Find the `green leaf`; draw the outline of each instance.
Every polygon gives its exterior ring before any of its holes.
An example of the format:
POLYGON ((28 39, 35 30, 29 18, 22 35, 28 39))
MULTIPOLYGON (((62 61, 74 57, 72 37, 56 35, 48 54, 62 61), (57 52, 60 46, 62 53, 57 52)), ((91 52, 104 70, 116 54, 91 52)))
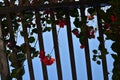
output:
POLYGON ((36 49, 34 47, 30 47, 30 52, 33 53, 34 53, 36 49))
POLYGON ((17 57, 19 61, 23 63, 26 59, 26 57, 24 53, 20 53, 22 54, 18 54, 17 57))
POLYGON ((91 59, 94 61, 98 60, 94 57, 91 59))
POLYGON ((16 73, 16 69, 13 69, 11 75, 12 78, 16 78, 17 74, 16 73))
POLYGON ((88 11, 88 13, 93 14, 95 11, 95 9, 93 8, 89 8, 88 11))
POLYGON ((3 5, 3 2, 0 2, 0 7, 4 6, 3 5))
POLYGON ((25 72, 23 65, 22 68, 21 66, 18 70, 17 68, 17 73, 20 75, 17 77, 22 76, 23 76, 25 72))
POLYGON ((15 25, 13 26, 15 31, 17 31, 20 25, 16 22, 18 21, 16 19, 13 24, 15 25))
POLYGON ((102 59, 102 55, 98 55, 98 58, 101 59, 102 59))
POLYGON ((36 34, 38 33, 37 28, 33 28, 35 29, 32 29, 31 35, 33 35, 33 33, 37 33, 36 34))
POLYGON ((93 53, 96 54, 97 54, 97 50, 93 50, 93 53))
POLYGON ((24 32, 22 31, 20 31, 20 35, 23 36, 24 36, 24 32))
POLYGON ((79 38, 79 42, 84 45, 84 36, 82 36, 79 38))
POLYGON ((118 57, 116 54, 111 54, 112 58, 116 60, 118 57))
POLYGON ((101 52, 102 51, 102 47, 103 48, 101 44, 99 44, 98 48, 101 52))
POLYGON ((56 18, 59 19, 63 18, 63 17, 65 14, 65 12, 63 8, 56 8, 55 10, 56 14, 56 18))
POLYGON ((105 22, 109 22, 109 18, 107 14, 102 10, 101 9, 97 12, 99 13, 99 17, 100 15, 101 17, 105 22))
POLYGON ((82 26, 82 24, 80 20, 78 19, 80 18, 75 18, 74 22, 72 23, 76 26, 74 27, 80 28, 78 27, 82 26))
POLYGON ((93 56, 92 60, 95 61, 97 60, 97 55, 93 55, 93 56))
POLYGON ((32 56, 32 60, 33 58, 38 56, 39 51, 34 51, 36 52, 32 53, 31 58, 32 56))
POLYGON ((25 71, 24 72, 24 67, 23 66, 17 69, 13 69, 11 75, 12 78, 17 78, 21 76, 22 77, 24 75, 25 71))
POLYGON ((46 23, 51 24, 52 21, 50 20, 46 20, 46 23))
POLYGON ((11 62, 11 66, 10 64, 11 67, 15 67, 15 64, 11 62))
POLYGON ((25 48, 26 49, 25 45, 26 45, 24 42, 22 45, 21 43, 20 50, 24 53, 26 52, 25 48))
POLYGON ((80 27, 78 26, 79 22, 79 18, 75 18, 74 22, 73 22, 76 27, 80 27))
POLYGON ((9 58, 10 62, 14 62, 14 54, 9 54, 9 58))
POLYGON ((101 63, 100 61, 96 61, 96 62, 99 66, 101 63))
POLYGON ((106 48, 102 47, 104 46, 100 44, 99 45, 98 49, 100 50, 102 54, 108 54, 109 53, 106 48))
POLYGON ((70 16, 73 17, 78 17, 79 15, 78 10, 76 9, 71 9, 70 12, 70 16))
POLYGON ((97 38, 100 42, 101 38, 101 37, 97 37, 97 38))
POLYGON ((50 32, 52 28, 50 27, 45 27, 43 31, 44 32, 48 31, 49 32, 50 32))
POLYGON ((3 20, 2 22, 2 26, 7 27, 8 25, 8 24, 7 20, 3 20))
POLYGON ((114 42, 111 47, 114 52, 119 53, 120 53, 120 43, 118 42, 114 42))
POLYGON ((21 52, 21 47, 17 45, 16 45, 15 49, 16 47, 17 52, 21 52))
POLYGON ((27 39, 30 41, 28 42, 32 43, 36 40, 35 39, 34 37, 31 37, 27 39))
POLYGON ((25 20, 29 19, 33 17, 33 13, 27 13, 29 14, 24 14, 24 20, 25 20))
POLYGON ((10 56, 11 52, 10 50, 5 50, 4 52, 6 53, 8 57, 10 56))

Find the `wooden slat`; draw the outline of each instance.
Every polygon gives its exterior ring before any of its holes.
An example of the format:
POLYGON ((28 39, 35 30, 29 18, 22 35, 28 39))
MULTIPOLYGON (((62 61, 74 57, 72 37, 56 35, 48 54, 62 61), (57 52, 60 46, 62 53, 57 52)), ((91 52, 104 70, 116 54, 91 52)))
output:
MULTIPOLYGON (((6 16, 8 27, 8 28, 10 35, 10 43, 12 44, 13 48, 12 47, 13 52, 13 56, 14 60, 13 64, 15 65, 15 69, 19 69, 19 65, 20 65, 18 60, 17 59, 17 54, 16 47, 15 49, 16 43, 14 33, 12 23, 12 21, 10 17, 10 14, 7 14, 6 16)), ((11 3, 10 5, 8 0, 5 0, 5 5, 7 6, 11 6, 11 3)), ((20 76, 16 78, 18 79, 16 80, 21 80, 23 78, 20 76)))
POLYGON ((4 36, 2 32, 3 30, 1 23, 2 20, 0 18, 0 76, 1 76, 0 80, 6 80, 8 75, 9 75, 9 67, 7 55, 8 54, 4 53, 5 48, 4 41, 4 36))
POLYGON ((72 71, 72 80, 77 80, 76 70, 75 61, 74 52, 73 43, 71 31, 71 24, 70 19, 69 10, 67 9, 65 9, 66 20, 67 24, 67 31, 68 41, 69 51, 70 55, 70 59, 72 71))
MULTIPOLYGON (((44 46, 42 33, 42 29, 40 21, 40 18, 39 11, 35 11, 36 22, 37 26, 38 33, 38 37, 40 49, 41 50, 45 51, 44 50, 44 46)), ((47 70, 46 66, 42 63, 42 67, 43 75, 44 80, 48 80, 48 77, 47 70)))
MULTIPOLYGON (((87 32, 86 22, 84 25, 85 28, 84 39, 85 53, 86 62, 87 72, 88 80, 92 80, 92 74, 91 65, 90 54, 89 49, 88 36, 87 34, 88 30, 87 32)), ((81 18, 84 19, 85 17, 85 7, 82 5, 80 9, 81 14, 81 18)))
MULTIPOLYGON (((53 22, 52 24, 52 33, 53 37, 54 49, 56 60, 57 72, 58 76, 58 80, 63 80, 62 75, 62 71, 60 59, 60 55, 58 43, 58 38, 56 30, 56 26, 53 22)), ((55 18, 53 11, 52 10, 50 11, 51 21, 55 21, 55 20, 54 16, 55 18)))
MULTIPOLYGON (((30 50, 30 46, 29 42, 28 37, 27 25, 25 25, 23 19, 24 21, 24 14, 21 13, 22 26, 24 34, 23 34, 25 45, 27 56, 28 67, 30 78, 30 80, 35 80, 33 67, 31 55, 30 50)), ((20 0, 19 5, 23 5, 21 1, 22 0, 20 0)))
POLYGON ((64 2, 74 2, 76 0, 64 0, 64 2))
POLYGON ((15 0, 10 0, 10 7, 14 7, 15 0))
MULTIPOLYGON (((22 25, 22 26, 24 34, 25 48, 26 48, 27 58, 29 71, 30 76, 30 80, 35 80, 34 75, 34 73, 32 61, 30 50, 30 47, 28 39, 27 26, 25 24, 24 26, 22 21, 22 25)), ((23 19, 23 18, 22 17, 22 19, 23 19)))
MULTIPOLYGON (((8 27, 10 35, 10 42, 12 45, 13 46, 14 46, 12 50, 13 50, 14 61, 15 69, 19 69, 19 65, 20 65, 18 60, 17 59, 17 54, 16 47, 15 49, 16 43, 14 33, 12 23, 12 21, 9 14, 7 14, 6 19, 7 17, 8 27)), ((17 79, 17 80, 21 80, 22 78, 20 75, 17 79)))
MULTIPOLYGON (((80 1, 78 2, 71 2, 67 3, 69 2, 60 3, 56 4, 58 3, 47 4, 43 4, 28 6, 21 6, 7 7, 8 6, 4 7, 0 7, 0 14, 14 13, 16 13, 24 11, 31 11, 40 10, 44 10, 50 8, 48 9, 53 8, 51 9, 56 8, 80 8, 80 4, 81 6, 82 4, 86 6, 87 7, 89 7, 93 5, 96 6, 96 2, 92 3, 91 1, 80 1)), ((104 6, 108 5, 107 2, 109 1, 103 1, 99 0, 98 3, 99 1, 99 6, 104 6)))
MULTIPOLYGON (((100 39, 99 43, 100 41, 100 46, 104 49, 105 49, 105 45, 104 41, 105 43, 104 39, 102 26, 101 21, 100 14, 98 10, 100 9, 99 5, 97 8, 96 6, 97 15, 98 27, 99 31, 98 29, 99 33, 99 41, 100 39)), ((106 57, 106 53, 105 53, 101 51, 102 59, 102 66, 103 70, 104 80, 108 80, 108 75, 107 64, 106 57)))

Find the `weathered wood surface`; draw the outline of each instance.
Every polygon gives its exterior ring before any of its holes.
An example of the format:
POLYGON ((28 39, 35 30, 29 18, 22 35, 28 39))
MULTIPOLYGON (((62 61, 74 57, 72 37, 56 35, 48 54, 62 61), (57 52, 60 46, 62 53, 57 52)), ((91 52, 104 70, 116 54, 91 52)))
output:
POLYGON ((2 39, 2 32, 1 23, 1 19, 0 22, 0 70, 1 80, 6 80, 8 73, 8 67, 6 55, 4 52, 4 43, 2 39))
MULTIPOLYGON (((92 6, 98 6, 94 4, 96 4, 96 2, 94 1, 81 1, 77 2, 79 1, 74 2, 72 1, 73 2, 68 2, 58 3, 44 4, 39 4, 31 5, 21 6, 7 7, 0 7, 0 14, 15 13, 21 12, 24 11, 32 11, 39 10, 37 11, 42 10, 44 10, 50 8, 54 8, 52 9, 57 8, 69 8, 67 9, 72 8, 79 8, 81 4, 82 4, 87 7, 92 6)), ((99 6, 103 6, 110 5, 106 3, 109 1, 104 0, 106 1, 103 0, 98 2, 99 4, 99 6)))

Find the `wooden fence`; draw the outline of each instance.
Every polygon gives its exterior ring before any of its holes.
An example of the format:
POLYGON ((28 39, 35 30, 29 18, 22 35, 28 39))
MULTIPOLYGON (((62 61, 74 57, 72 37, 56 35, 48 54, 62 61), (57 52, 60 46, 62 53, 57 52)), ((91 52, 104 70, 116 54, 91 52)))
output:
MULTIPOLYGON (((1 19, 0 31, 0 66, 1 80, 6 80, 8 76, 10 78, 7 80, 11 80, 10 75, 9 67, 8 58, 10 55, 6 53, 7 54, 4 54, 4 50, 6 50, 6 41, 10 41, 8 42, 12 43, 12 47, 13 61, 14 67, 15 69, 19 69, 19 66, 21 66, 17 56, 18 56, 16 42, 14 33, 15 29, 14 22, 14 14, 17 18, 17 14, 19 18, 20 16, 20 20, 19 22, 21 23, 23 31, 23 35, 24 39, 25 47, 24 47, 26 52, 24 53, 27 53, 26 56, 28 62, 28 66, 30 78, 30 80, 36 80, 34 74, 33 64, 32 61, 30 49, 31 51, 31 49, 29 45, 31 43, 29 42, 28 27, 25 23, 24 20, 25 19, 24 14, 33 12, 33 14, 35 18, 36 30, 37 30, 39 46, 40 46, 40 50, 44 50, 43 36, 42 33, 42 25, 40 15, 40 11, 44 11, 49 9, 50 11, 49 15, 51 16, 50 19, 50 20, 55 21, 55 12, 54 14, 55 9, 60 8, 58 9, 63 9, 66 19, 67 32, 69 49, 70 60, 71 66, 72 80, 77 80, 76 70, 74 53, 73 42, 71 30, 70 13, 70 9, 73 8, 77 9, 76 8, 80 11, 81 17, 81 19, 84 19, 85 15, 85 8, 90 7, 92 7, 97 10, 96 11, 100 9, 102 7, 108 5, 107 2, 107 0, 81 0, 77 1, 71 0, 63 0, 65 1, 59 0, 47 0, 49 1, 45 0, 47 2, 45 3, 44 4, 44 0, 16 0, 18 1, 12 0, 4 0, 2 5, 0 8, 0 15, 1 19), (9 35, 9 40, 6 40, 5 28, 7 28, 8 33, 6 34, 9 35), (5 20, 7 25, 5 26, 4 27, 2 23, 3 21, 5 20)), ((58 80, 63 80, 63 78, 61 66, 60 53, 58 43, 58 36, 56 30, 56 26, 53 21, 50 25, 52 25, 52 31, 54 47, 56 62, 56 66, 57 70, 58 80)), ((84 39, 85 52, 86 62, 87 74, 88 80, 93 80, 92 76, 91 63, 90 57, 89 46, 88 38, 86 33, 84 33, 85 38, 84 39)), ((102 66, 103 70, 104 80, 108 80, 108 74, 107 67, 106 58, 105 54, 102 54, 102 66)), ((100 20, 99 11, 97 14, 97 18, 99 29, 99 36, 101 37, 100 40, 101 47, 105 47, 104 42, 104 40, 102 30, 102 23, 101 25, 100 20)), ((44 80, 49 80, 48 77, 47 68, 42 62, 42 66, 43 76, 44 80)), ((18 75, 17 80, 22 80, 22 77, 18 75)), ((29 17, 28 20, 30 20, 29 17)))

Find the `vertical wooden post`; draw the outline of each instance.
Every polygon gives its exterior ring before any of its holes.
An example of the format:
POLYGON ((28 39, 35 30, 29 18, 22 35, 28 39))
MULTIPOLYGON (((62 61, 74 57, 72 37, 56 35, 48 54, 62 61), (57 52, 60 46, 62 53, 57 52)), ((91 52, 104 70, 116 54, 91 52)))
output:
MULTIPOLYGON (((23 37, 24 37, 25 45, 27 56, 28 68, 29 70, 30 80, 35 80, 33 67, 31 55, 30 50, 30 46, 29 42, 28 37, 27 25, 26 24, 25 25, 23 21, 24 19, 24 15, 21 13, 22 26, 24 34, 23 37)), ((22 1, 20 0, 19 5, 22 6, 23 6, 22 1)))
MULTIPOLYGON (((101 21, 100 14, 98 10, 101 8, 99 7, 98 5, 96 9, 97 13, 97 17, 98 25, 99 33, 99 37, 100 41, 99 41, 102 48, 105 49, 105 45, 104 40, 103 31, 101 21)), ((103 70, 104 80, 108 80, 108 72, 107 67, 106 54, 101 51, 102 59, 102 66, 103 70)))
MULTIPOLYGON (((15 69, 19 69, 20 65, 20 64, 17 58, 17 52, 15 46, 16 48, 16 43, 15 39, 14 32, 12 25, 12 20, 10 14, 8 14, 6 15, 7 21, 8 27, 7 25, 10 35, 10 44, 11 42, 14 47, 12 48, 13 52, 13 56, 14 60, 13 64, 15 65, 15 69)), ((4 2, 6 6, 13 7, 14 7, 14 1, 12 0, 12 2, 10 2, 7 0, 4 1, 4 2)), ((17 79, 18 80, 22 80, 22 76, 18 76, 17 79)))
MULTIPOLYGON (((84 36, 86 37, 84 39, 85 51, 86 62, 87 72, 88 80, 92 80, 92 76, 91 63, 90 57, 89 46, 88 39, 87 30, 86 23, 84 25, 85 29, 84 27, 85 31, 84 36)), ((83 20, 85 17, 85 9, 84 5, 81 5, 80 9, 81 11, 81 16, 83 20)), ((87 21, 83 21, 85 22, 87 21)))
POLYGON ((9 73, 8 64, 7 57, 5 53, 4 52, 4 45, 2 33, 1 18, 0 20, 0 72, 1 80, 6 80, 9 73))
MULTIPOLYGON (((38 37, 40 50, 43 50, 44 52, 44 46, 42 33, 42 29, 40 21, 40 18, 39 11, 35 11, 36 22, 37 26, 38 33, 38 37)), ((47 68, 42 62, 42 66, 43 76, 44 80, 48 80, 47 68)))
POLYGON ((22 13, 21 12, 22 25, 23 30, 24 34, 24 38, 26 51, 27 55, 28 68, 29 70, 30 80, 35 80, 33 67, 31 55, 30 51, 30 47, 28 37, 27 29, 27 25, 24 25, 23 21, 24 17, 22 13))
MULTIPOLYGON (((30 47, 28 39, 27 26, 25 24, 24 26, 22 21, 22 25, 22 26, 24 34, 24 39, 25 43, 26 47, 25 45, 27 55, 28 67, 29 68, 30 80, 35 80, 33 67, 31 55, 30 51, 30 47)), ((23 19, 23 18, 22 17, 22 19, 23 19)))
POLYGON ((72 71, 72 80, 77 80, 76 68, 75 63, 74 51, 73 47, 73 43, 71 31, 71 26, 70 19, 69 10, 67 9, 65 9, 66 20, 67 24, 67 28, 68 42, 69 47, 70 59, 72 71))
MULTIPOLYGON (((62 71, 60 59, 60 55, 58 42, 58 38, 56 30, 56 26, 53 22, 52 24, 52 30, 53 40, 55 53, 56 60, 57 72, 58 76, 58 80, 63 80, 62 75, 62 71)), ((52 9, 50 13, 51 19, 51 21, 55 22, 53 21, 55 21, 55 17, 52 9)))

